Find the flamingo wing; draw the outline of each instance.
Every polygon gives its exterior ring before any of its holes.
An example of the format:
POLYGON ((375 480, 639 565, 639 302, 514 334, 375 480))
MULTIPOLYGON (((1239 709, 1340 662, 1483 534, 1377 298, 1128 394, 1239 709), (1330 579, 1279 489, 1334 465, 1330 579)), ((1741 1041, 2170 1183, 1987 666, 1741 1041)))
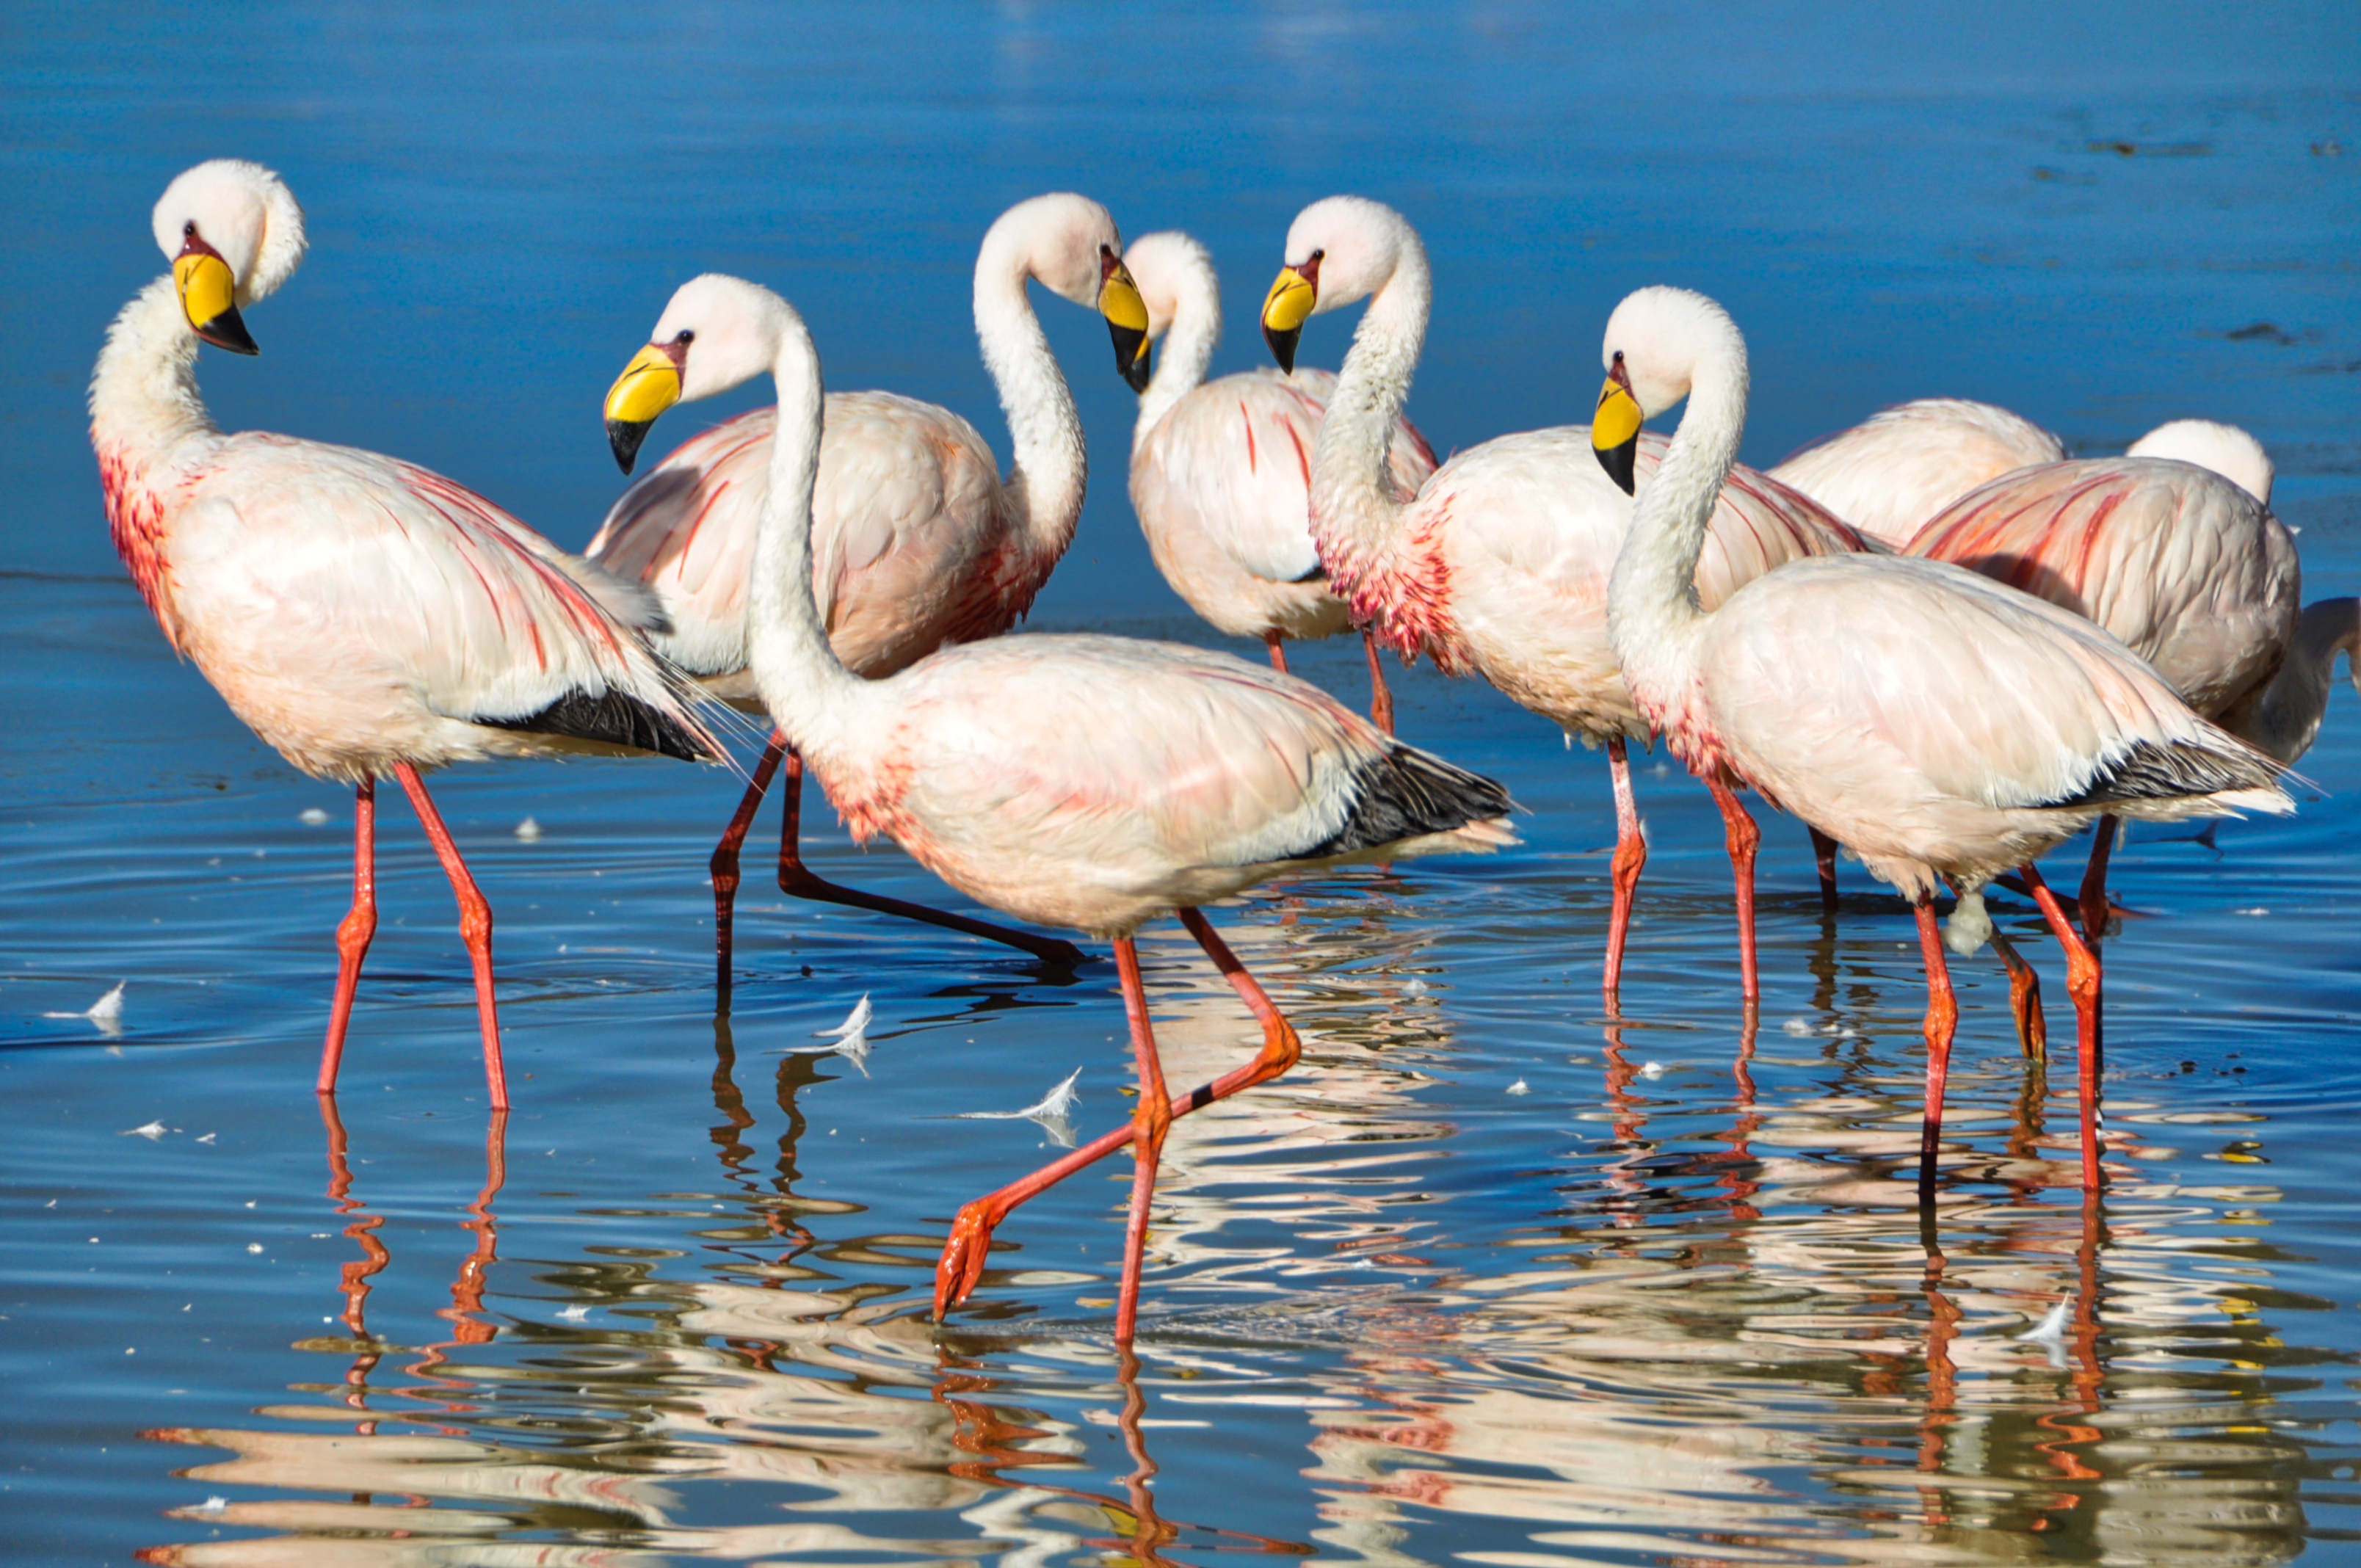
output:
POLYGON ((2301 611, 2301 572, 2292 538, 2268 510, 2239 486, 2206 469, 2168 459, 2125 457, 2052 464, 2013 473, 1965 495, 1933 519, 1911 543, 1909 554, 1956 564, 2090 619, 2155 668, 2199 713, 2215 715, 2272 677, 2294 638, 2301 611))
MULTIPOLYGON (((407 703, 445 719, 632 746, 704 761, 720 751, 688 711, 637 628, 662 624, 634 588, 567 554, 480 496, 426 470, 370 453, 259 434, 231 437, 192 481, 174 533, 174 566, 188 598, 203 598, 207 627, 230 629, 235 639, 201 651, 201 661, 232 701, 285 701, 254 694, 303 692, 310 702, 357 715, 407 703)), ((286 733, 287 726, 262 722, 265 736, 286 733)))
POLYGON ((2065 455, 2059 438, 2004 409, 1963 400, 1927 398, 1885 409, 1863 422, 1805 448, 1770 470, 1771 476, 1802 492, 1883 543, 1897 549, 1906 545, 1924 523, 1955 499, 1999 476, 2026 466, 2058 462, 2065 455))
POLYGON ((615 575, 644 584, 658 596, 672 626, 656 642, 665 654, 693 674, 710 676, 732 674, 746 665, 746 591, 753 554, 756 520, 764 493, 776 410, 764 406, 697 434, 670 454, 620 497, 585 551, 588 557, 615 575))
POLYGON ((2278 766, 2192 714, 2155 672, 2085 620, 1947 563, 1842 555, 1799 563, 1750 585, 1708 623, 1705 691, 1715 726, 1750 778, 1759 767, 1771 793, 1877 800, 1897 785, 1928 808, 1947 799, 1993 808, 2068 807, 2214 791, 2270 791, 2278 766))

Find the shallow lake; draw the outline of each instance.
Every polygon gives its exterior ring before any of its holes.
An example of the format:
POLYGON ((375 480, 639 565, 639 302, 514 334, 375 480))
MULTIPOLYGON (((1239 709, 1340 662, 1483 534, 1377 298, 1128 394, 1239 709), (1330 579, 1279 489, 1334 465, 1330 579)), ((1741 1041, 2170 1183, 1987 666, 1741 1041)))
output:
MULTIPOLYGON (((38 8, 0 31, 10 494, 0 554, 0 1557, 34 1563, 1202 1563, 1220 1553, 1409 1563, 2260 1563, 2360 1553, 2361 1090, 2361 701, 2340 685, 2295 818, 2132 833, 2112 880, 2135 915, 2107 948, 2109 1191, 2075 1190, 2070 1053, 2019 1054, 1997 964, 1964 961, 1943 1200, 1927 1224, 1912 1198, 1925 993, 1905 906, 1849 864, 1839 914, 1823 916, 1801 827, 1765 817, 1761 1013, 1740 1007, 1720 825, 1705 793, 1655 756, 1636 768, 1653 844, 1617 1027, 1598 1001, 1613 821, 1604 766, 1479 684, 1401 676, 1402 731, 1514 789, 1523 846, 1270 888, 1213 916, 1306 1036, 1298 1072, 1177 1124, 1166 1155, 1136 1355, 1109 1332, 1129 1166, 1116 1159, 1020 1211, 971 1305, 930 1322, 931 1264, 957 1205, 1053 1156, 1062 1124, 1013 1116, 1079 1069, 1072 1131, 1123 1120, 1131 1080, 1112 964, 1057 974, 950 935, 747 888, 731 1007, 716 1016, 705 859, 738 791, 722 772, 613 761, 462 769, 437 794, 492 903, 514 1110, 489 1117, 449 892, 404 806, 381 814, 380 928, 335 1103, 310 1092, 350 879, 350 795, 295 775, 170 654, 107 546, 81 395, 109 315, 158 269, 148 209, 181 166, 229 154, 278 167, 307 204, 313 249, 298 280, 247 317, 266 354, 201 366, 220 421, 391 451, 468 482, 577 547, 618 491, 598 400, 680 280, 720 269, 775 285, 811 318, 832 382, 943 400, 1007 447, 967 314, 974 241, 1009 201, 1064 187, 1103 199, 1129 233, 1189 228, 1224 269, 1227 371, 1260 362, 1253 313, 1296 208, 1338 189, 1393 201, 1433 247, 1439 306, 1411 411, 1440 449, 1587 415, 1605 314, 1630 287, 1674 280, 1723 299, 1753 345, 1752 462, 1915 394, 1991 398, 2100 453, 2181 414, 2242 423, 2270 446, 2313 599, 2361 585, 2360 16, 2327 4, 2239 13, 2152 5, 2121 27, 2031 4, 1880 12, 1270 5, 1177 16, 1020 5, 744 13, 730 7, 38 8), (866 994, 875 1013, 860 1060, 819 1037, 866 994), (2053 1343, 2017 1338, 2066 1302, 2053 1343)), ((1098 472, 1080 536, 1033 622, 1213 641, 1155 576, 1123 492, 1132 405, 1091 318, 1036 293, 1080 400, 1098 472)), ((1142 938, 1168 1073, 1190 1084, 1245 1060, 1259 1032, 1170 924, 1142 938)), ((911 899, 950 897, 890 846, 858 851, 816 806, 806 845, 824 874, 911 899)), ((2027 905, 1993 899, 2047 979, 2052 1036, 2071 1040, 2061 965, 2027 905)), ((1296 668, 1359 701, 1357 647, 1303 648, 1296 668)), ((1307 332, 1305 362, 1334 365, 1349 320, 1307 332)))

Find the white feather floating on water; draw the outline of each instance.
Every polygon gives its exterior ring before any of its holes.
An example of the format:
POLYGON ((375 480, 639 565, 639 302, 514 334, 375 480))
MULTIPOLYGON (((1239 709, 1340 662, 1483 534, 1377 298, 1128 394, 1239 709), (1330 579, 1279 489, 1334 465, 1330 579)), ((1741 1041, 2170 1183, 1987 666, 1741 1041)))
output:
POLYGON ((306 825, 318 826, 326 824, 330 818, 329 814, 325 809, 315 806, 304 809, 300 815, 300 820, 306 825))
POLYGON ((531 842, 539 840, 543 835, 543 829, 534 817, 528 815, 514 830, 514 837, 522 841, 531 842))
POLYGON ((159 1140, 170 1130, 159 1121, 152 1121, 140 1126, 121 1131, 117 1135, 127 1136, 137 1135, 155 1141, 159 1140))
POLYGON ((1510 1095, 1521 1096, 1530 1092, 1528 1084, 1525 1080, 1521 1078, 1506 1088, 1505 1092, 1510 1095))
POLYGON ((2064 1340, 2068 1317, 2074 1299, 2070 1295, 2054 1305, 2035 1327, 2014 1337, 2017 1342, 2039 1345, 2044 1350, 2051 1367, 2062 1369, 2067 1364, 2064 1340))
POLYGON ((847 1037, 863 1034, 874 1016, 870 993, 864 993, 841 1024, 833 1028, 814 1032, 817 1037, 847 1037))
POLYGON ((1078 1068, 1036 1103, 1021 1110, 1006 1112, 972 1112, 960 1113, 960 1119, 1030 1120, 1041 1125, 1051 1140, 1061 1147, 1074 1147, 1074 1135, 1069 1114, 1080 1100, 1076 1085, 1082 1069, 1078 1068))
POLYGON ((90 1022, 109 1038, 122 1035, 123 998, 126 982, 119 981, 89 1008, 81 1012, 52 1011, 44 1013, 43 1017, 52 1019, 81 1019, 90 1022))
POLYGON ((1639 1070, 1640 1076, 1647 1079, 1653 1080, 1661 1078, 1666 1070, 1664 1064, 1652 1060, 1644 1063, 1639 1070))

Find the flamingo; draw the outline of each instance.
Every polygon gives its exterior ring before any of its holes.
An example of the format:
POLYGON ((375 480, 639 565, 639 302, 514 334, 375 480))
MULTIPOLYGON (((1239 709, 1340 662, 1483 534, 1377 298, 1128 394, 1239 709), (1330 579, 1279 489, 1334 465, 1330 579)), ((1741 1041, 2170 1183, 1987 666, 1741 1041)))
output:
MULTIPOLYGON (((2123 457, 2058 462, 2020 469, 1971 490, 1932 517, 1910 542, 1906 554, 1959 565, 2086 617, 2156 669, 2194 712, 2254 742, 2254 718, 2295 641, 2301 618, 2301 573, 2293 537, 2268 507, 2272 467, 2260 444, 2242 430, 2201 421, 2181 421, 2153 431, 2123 457)), ((2079 898, 2086 939, 2095 947, 2107 927, 2105 872, 2115 833, 2113 818, 2100 817, 2079 898)))
MULTIPOLYGON (((1282 369, 1290 368, 1304 320, 1366 298, 1370 302, 1335 384, 1312 462, 1312 527, 1335 590, 1381 638, 1405 653, 1424 652, 1445 674, 1475 671, 1520 705, 1608 752, 1619 827, 1603 990, 1611 1006, 1618 993, 1628 926, 1647 848, 1631 785, 1626 742, 1651 738, 1608 643, 1608 577, 1631 521, 1631 500, 1596 468, 1585 428, 1576 425, 1505 436, 1457 454, 1407 499, 1390 484, 1387 458, 1425 334, 1432 295, 1427 257, 1416 230, 1394 209, 1363 198, 1337 195, 1307 206, 1290 227, 1283 267, 1263 306, 1263 330, 1282 369)), ((1867 548, 1859 534, 1810 500, 1763 475, 1741 468, 1720 499, 1695 587, 1708 608, 1755 577, 1796 559, 1867 548)), ((1753 861, 1759 831, 1724 778, 1709 772, 1704 777, 1724 817, 1736 887, 1743 997, 1759 997, 1753 932, 1753 861)), ((1833 845, 1816 839, 1825 898, 1833 901, 1833 845)), ((1664 446, 1652 439, 1636 455, 1643 472, 1652 472, 1664 446)))
POLYGON ((332 1095, 362 964, 375 930, 375 781, 389 772, 401 783, 454 887, 472 966, 491 1107, 507 1109, 490 959, 491 913, 427 793, 421 771, 488 757, 619 750, 719 762, 725 753, 693 713, 694 691, 642 641, 664 624, 649 594, 566 554, 485 499, 445 478, 394 458, 270 433, 221 433, 205 410, 193 373, 200 341, 247 355, 258 352, 239 313, 286 282, 304 255, 303 214, 283 181, 255 163, 220 159, 174 179, 153 211, 154 234, 172 269, 137 293, 115 319, 91 382, 92 432, 114 543, 173 651, 192 662, 248 728, 303 773, 356 788, 354 900, 336 935, 341 965, 316 1088, 332 1095))
POLYGON ((1690 589, 1708 524, 1743 432, 1748 388, 1746 345, 1734 322, 1710 299, 1682 290, 1652 286, 1626 297, 1609 321, 1601 354, 1609 373, 1591 430, 1601 465, 1626 485, 1643 420, 1689 400, 1617 558, 1609 598, 1610 637, 1639 707, 1692 772, 1727 771, 1859 853, 1872 873, 1899 889, 1915 906, 1928 986, 1927 1086, 1918 1179, 1921 1202, 1931 1202, 1945 1078, 1957 1013, 1930 902, 1938 875, 1971 894, 2004 868, 2016 866, 2066 952, 2078 1017, 2082 1186, 2097 1189, 2096 962, 2032 862, 2108 811, 2151 820, 2292 809, 2276 762, 2194 714, 2156 672, 2088 620, 1948 562, 1867 554, 1811 559, 1761 576, 1708 610, 1690 589))
POLYGON ((883 832, 957 889, 1020 918, 1112 938, 1141 1080, 1131 1123, 960 1211, 936 1272, 938 1317, 978 1284, 994 1227, 1027 1197, 1129 1144, 1136 1164, 1116 1334, 1128 1343, 1135 1325, 1148 1208, 1162 1139, 1173 1117, 1284 1073, 1301 1051, 1292 1028, 1207 922, 1198 906, 1274 878, 1332 864, 1512 843, 1504 789, 1388 737, 1309 684, 1213 651, 1096 636, 1021 636, 949 646, 890 677, 862 680, 833 652, 812 587, 813 511, 824 407, 819 361, 801 317, 777 294, 740 280, 708 274, 683 285, 608 397, 609 422, 643 424, 675 401, 712 396, 770 370, 779 408, 749 580, 748 662, 758 694, 860 839, 883 832), (1252 1062, 1177 1101, 1165 1089, 1132 933, 1172 910, 1264 1025, 1264 1047, 1252 1062))
POLYGON ((1940 398, 1917 400, 1883 410, 1870 419, 1795 453, 1770 470, 1771 475, 1806 495, 1883 545, 1904 550, 1925 522, 1952 500, 1988 481, 2018 468, 2064 460, 2064 448, 2057 436, 2004 408, 1977 401, 1940 398))
MULTIPOLYGON (((1164 337, 1166 353, 1141 397, 1133 445, 1130 493, 1152 555, 1175 592, 1219 631, 1262 639, 1276 670, 1287 671, 1284 640, 1327 638, 1348 630, 1350 612, 1330 586, 1312 541, 1308 516, 1311 455, 1336 377, 1308 367, 1285 373, 1265 369, 1204 380, 1222 325, 1217 280, 1209 256, 1196 239, 1165 231, 1137 239, 1124 256, 1148 309, 1149 338, 1164 337)), ((1399 492, 1414 495, 1437 466, 1432 449, 1412 423, 1400 418, 1388 448, 1389 480, 1399 492)), ((1361 631, 1371 679, 1373 722, 1392 733, 1392 705, 1373 630, 1361 631)))
MULTIPOLYGON (((890 675, 945 644, 999 635, 1022 619, 1072 539, 1085 498, 1085 444, 1074 401, 1027 295, 1028 279, 1105 317, 1121 372, 1137 386, 1148 377, 1147 314, 1122 261, 1119 231, 1104 206, 1080 195, 1060 192, 1018 203, 994 221, 978 250, 973 292, 976 330, 1011 428, 1016 466, 1004 483, 990 446, 968 421, 939 406, 878 390, 834 394, 828 399, 815 512, 815 587, 838 658, 864 677, 890 675)), ((726 701, 760 709, 748 662, 748 576, 774 442, 774 411, 763 407, 688 440, 620 497, 586 552, 593 561, 653 588, 675 626, 656 645, 726 701)), ((1072 944, 841 886, 813 873, 798 852, 803 762, 775 729, 712 860, 719 990, 729 992, 741 847, 776 770, 785 767, 779 884, 790 895, 888 913, 1005 943, 1061 966, 1082 960, 1072 944)), ((645 427, 615 444, 619 464, 630 473, 645 427)))

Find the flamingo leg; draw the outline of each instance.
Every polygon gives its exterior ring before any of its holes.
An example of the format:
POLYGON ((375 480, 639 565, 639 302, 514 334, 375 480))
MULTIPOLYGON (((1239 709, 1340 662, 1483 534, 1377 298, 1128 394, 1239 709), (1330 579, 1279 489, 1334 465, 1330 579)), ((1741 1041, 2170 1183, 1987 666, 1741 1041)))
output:
POLYGON ((741 883, 740 855, 742 845, 787 746, 782 733, 774 729, 738 807, 710 859, 709 871, 714 894, 718 991, 725 1000, 730 991, 735 896, 741 883))
POLYGON ((1042 962, 1071 968, 1084 962, 1087 956, 1072 944, 1058 938, 1032 934, 890 897, 858 891, 824 880, 804 865, 799 855, 799 822, 804 768, 800 755, 790 746, 784 751, 784 816, 778 872, 780 889, 790 896, 865 909, 947 928, 1026 950, 1042 962))
POLYGON ((1380 653, 1372 628, 1364 627, 1362 635, 1371 684, 1371 720, 1387 736, 1395 734, 1394 706, 1389 684, 1383 669, 1380 653))
POLYGON ((1612 905, 1603 982, 1604 994, 1611 1000, 1617 997, 1637 884, 1647 859, 1647 846, 1631 781, 1626 740, 1619 734, 1610 738, 1607 745, 1617 817, 1617 845, 1611 867, 1612 905))
POLYGON ((2100 817, 2094 827, 2094 839, 2079 894, 2079 914, 2086 944, 2096 953, 2106 932, 2110 912, 2105 880, 2112 850, 2118 829, 2118 820, 2113 814, 2100 817))
POLYGON ((2083 1190, 2096 1191, 2101 1180, 2097 1129, 2099 1104, 2098 1022, 2102 1000, 2100 966, 2095 954, 2074 929, 2059 900, 2036 870, 2029 862, 2020 872, 2068 956, 2069 991, 2077 1007, 2080 1122, 2083 1190))
POLYGON ((460 930, 472 962, 490 1107, 497 1113, 509 1109, 499 1034, 491 955, 492 916, 490 906, 478 889, 413 765, 402 761, 393 766, 452 884, 461 913, 460 930))
POLYGON ((1834 915, 1838 909, 1837 860, 1839 845, 1817 828, 1806 826, 1815 852, 1824 913, 1834 915))
POLYGON ((2011 991, 2011 1007, 2023 1053, 2029 1060, 2046 1061, 2046 1019, 2042 1009, 2037 974, 2007 938, 1995 931, 1989 941, 2008 972, 2011 991))
MULTIPOLYGON (((955 1219, 937 1269, 935 1300, 936 1319, 971 1294, 980 1279, 994 1227, 1019 1205, 1064 1179, 1132 1143, 1138 1130, 1136 1123, 1115 1128, 1016 1182, 964 1205, 955 1219)), ((1283 1074, 1301 1059, 1300 1037, 1270 999, 1197 909, 1181 908, 1178 916, 1249 1007, 1266 1032, 1263 1047, 1252 1061, 1171 1102, 1164 1124, 1283 1074)), ((1135 1047, 1147 1028, 1144 989, 1137 992, 1137 1014, 1133 1014, 1135 987, 1139 985, 1135 952, 1126 974, 1126 1014, 1137 1017, 1135 1047)), ((1119 970, 1126 963, 1119 948, 1119 970)))
POLYGON ((339 971, 316 1089, 318 1093, 333 1097, 361 968, 378 924, 374 878, 375 778, 363 779, 356 787, 354 898, 351 908, 337 928, 336 940, 339 956, 339 971))
POLYGON ((1269 630, 1263 633, 1272 667, 1282 674, 1290 673, 1283 646, 1283 634, 1276 630, 1269 630))
POLYGON ((1924 1206, 1932 1204, 1949 1054, 1956 1026, 1957 1004, 1948 973, 1948 963, 1930 897, 1920 897, 1915 910, 1928 988, 1928 1006, 1924 1026, 1927 1050, 1925 1106, 1923 1115, 1918 1185, 1919 1202, 1924 1206))
POLYGON ((1725 819, 1727 847, 1732 865, 1740 936, 1742 999, 1751 1003, 1759 999, 1754 911, 1754 863, 1762 832, 1734 792, 1728 773, 1719 770, 1705 780, 1725 819))
POLYGON ((1135 1169, 1126 1228, 1125 1259, 1115 1328, 1116 1343, 1127 1344, 1134 1336, 1152 1193, 1165 1137, 1172 1120, 1172 1112, 1147 1008, 1135 943, 1127 937, 1115 944, 1140 1087, 1134 1113, 1132 1144, 1135 1169))

